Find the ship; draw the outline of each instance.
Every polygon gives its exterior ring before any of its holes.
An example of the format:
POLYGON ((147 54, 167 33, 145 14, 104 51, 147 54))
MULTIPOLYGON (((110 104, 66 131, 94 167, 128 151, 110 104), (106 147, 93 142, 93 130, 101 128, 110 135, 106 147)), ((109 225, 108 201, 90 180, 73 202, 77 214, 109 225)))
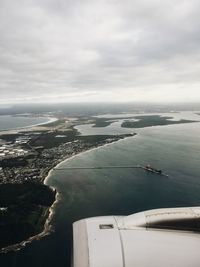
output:
POLYGON ((149 172, 156 173, 156 174, 160 174, 161 175, 162 174, 162 170, 157 169, 148 164, 149 165, 144 166, 143 169, 149 172))

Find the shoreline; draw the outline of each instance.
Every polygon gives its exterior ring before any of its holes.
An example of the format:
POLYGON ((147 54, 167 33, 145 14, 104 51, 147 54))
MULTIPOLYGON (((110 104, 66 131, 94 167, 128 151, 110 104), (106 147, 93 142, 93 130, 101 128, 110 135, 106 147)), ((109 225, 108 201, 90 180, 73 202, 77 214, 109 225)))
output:
MULTIPOLYGON (((52 186, 47 185, 48 181, 48 180, 51 175, 53 170, 66 162, 84 153, 90 152, 90 151, 99 149, 99 148, 117 143, 117 142, 125 140, 126 138, 133 137, 138 134, 133 134, 135 135, 125 137, 121 139, 114 141, 110 143, 99 145, 98 146, 87 149, 74 154, 69 157, 67 157, 60 162, 54 165, 41 180, 41 184, 42 183, 56 190, 55 199, 53 203, 46 211, 46 219, 44 222, 43 226, 43 230, 39 233, 31 237, 26 240, 22 241, 19 243, 5 247, 5 248, 0 249, 0 253, 5 253, 15 251, 22 249, 28 244, 35 240, 39 240, 45 236, 49 235, 54 231, 53 226, 51 223, 53 216, 54 216, 57 203, 60 201, 60 193, 52 186)), ((171 127, 173 125, 167 125, 171 127)))
POLYGON ((135 133, 134 133, 130 136, 127 136, 115 141, 97 146, 84 151, 79 152, 75 154, 70 157, 64 159, 49 170, 47 175, 46 175, 44 179, 41 180, 41 184, 42 183, 47 186, 54 190, 56 192, 55 199, 52 205, 47 209, 48 215, 44 224, 43 230, 42 232, 30 237, 27 239, 15 244, 8 246, 4 248, 0 249, 0 253, 6 253, 23 249, 26 245, 34 241, 40 240, 42 238, 50 234, 54 231, 53 227, 51 224, 52 219, 55 213, 55 208, 60 199, 60 193, 54 187, 47 184, 46 184, 52 172, 56 168, 65 162, 66 162, 82 154, 92 152, 90 151, 96 150, 100 148, 108 146, 121 141, 124 141, 125 139, 134 137, 139 134, 135 133))
MULTIPOLYGON (((126 139, 131 138, 137 135, 138 135, 138 133, 134 133, 133 135, 125 137, 115 141, 94 147, 87 150, 82 151, 77 153, 77 154, 72 155, 72 156, 62 160, 62 161, 55 165, 55 167, 54 167, 49 171, 47 175, 43 181, 44 184, 47 185, 46 183, 52 171, 54 171, 54 169, 58 167, 65 162, 66 162, 82 154, 88 153, 92 151, 96 150, 100 148, 108 146, 118 142, 122 141, 126 139)), ((56 188, 51 187, 54 189, 56 188)))
MULTIPOLYGON (((46 117, 46 118, 50 118, 49 119, 48 121, 39 123, 33 124, 26 126, 18 127, 10 129, 1 129, 0 131, 0 135, 3 135, 10 132, 11 134, 14 133, 19 133, 19 132, 24 130, 34 128, 32 127, 37 127, 52 123, 58 120, 58 118, 46 117)), ((43 116, 37 118, 45 118, 45 117, 46 116, 42 117, 43 116)), ((10 115, 9 115, 9 116, 13 117, 10 115)), ((3 116, 2 114, 1 116, 3 116)), ((5 116, 7 116, 6 114, 5 116)), ((19 117, 21 117, 20 115, 19 117)))

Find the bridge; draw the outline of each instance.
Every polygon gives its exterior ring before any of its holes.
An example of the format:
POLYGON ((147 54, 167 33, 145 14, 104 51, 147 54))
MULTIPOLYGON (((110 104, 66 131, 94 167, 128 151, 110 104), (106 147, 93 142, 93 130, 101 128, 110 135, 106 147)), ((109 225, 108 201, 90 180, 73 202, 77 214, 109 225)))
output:
POLYGON ((72 167, 54 168, 53 169, 54 171, 71 170, 93 170, 110 169, 140 169, 151 172, 151 173, 161 175, 167 177, 168 177, 168 175, 162 172, 158 172, 148 169, 144 166, 139 165, 131 166, 121 166, 118 165, 114 166, 94 166, 88 167, 90 166, 83 167, 85 166, 81 166, 75 167, 77 166, 72 167))
POLYGON ((84 170, 91 169, 117 169, 115 168, 124 169, 129 169, 138 168, 145 169, 145 167, 138 165, 134 166, 101 166, 85 167, 72 167, 56 168, 52 169, 56 171, 65 170, 77 170, 75 169, 79 170, 86 169, 84 170))

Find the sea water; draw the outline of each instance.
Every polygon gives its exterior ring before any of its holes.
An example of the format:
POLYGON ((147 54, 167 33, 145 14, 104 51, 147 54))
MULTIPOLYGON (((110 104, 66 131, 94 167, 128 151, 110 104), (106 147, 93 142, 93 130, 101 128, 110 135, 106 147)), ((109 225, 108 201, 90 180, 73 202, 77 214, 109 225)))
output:
POLYGON ((1 116, 0 117, 0 131, 6 130, 10 130, 27 127, 38 125, 53 121, 53 118, 45 117, 41 117, 23 116, 17 116, 3 115, 1 116))
POLYGON ((80 154, 69 160, 62 163, 59 167, 82 166, 98 166, 119 165, 127 166, 140 164, 141 165, 150 164, 155 167, 163 170, 169 177, 147 172, 141 169, 113 169, 91 170, 71 170, 53 171, 47 180, 47 184, 56 188, 59 193, 59 200, 55 207, 52 223, 55 231, 41 240, 33 242, 20 251, 1 256, 0 262, 4 262, 2 266, 34 266, 63 267, 70 266, 70 262, 72 227, 73 222, 80 219, 93 216, 112 215, 125 215, 144 210, 149 209, 169 207, 200 206, 200 124, 200 123, 194 123, 154 127, 137 130, 138 135, 117 142, 91 151, 80 154))

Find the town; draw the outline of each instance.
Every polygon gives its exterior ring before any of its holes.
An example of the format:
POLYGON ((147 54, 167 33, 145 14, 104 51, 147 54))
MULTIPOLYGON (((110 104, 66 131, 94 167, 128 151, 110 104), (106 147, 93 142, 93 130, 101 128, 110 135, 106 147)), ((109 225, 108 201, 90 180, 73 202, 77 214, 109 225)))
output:
MULTIPOLYGON (((72 126, 65 131, 59 132, 57 127, 53 129, 48 127, 46 131, 34 131, 22 132, 12 135, 2 135, 0 141, 0 184, 11 183, 21 183, 28 181, 42 182, 48 174, 49 171, 62 161, 76 154, 101 145, 108 144, 128 136, 130 135, 102 136, 96 136, 96 138, 89 136, 79 136, 72 126)), ((60 121, 60 123, 56 123, 60 126, 64 122, 60 121)))

